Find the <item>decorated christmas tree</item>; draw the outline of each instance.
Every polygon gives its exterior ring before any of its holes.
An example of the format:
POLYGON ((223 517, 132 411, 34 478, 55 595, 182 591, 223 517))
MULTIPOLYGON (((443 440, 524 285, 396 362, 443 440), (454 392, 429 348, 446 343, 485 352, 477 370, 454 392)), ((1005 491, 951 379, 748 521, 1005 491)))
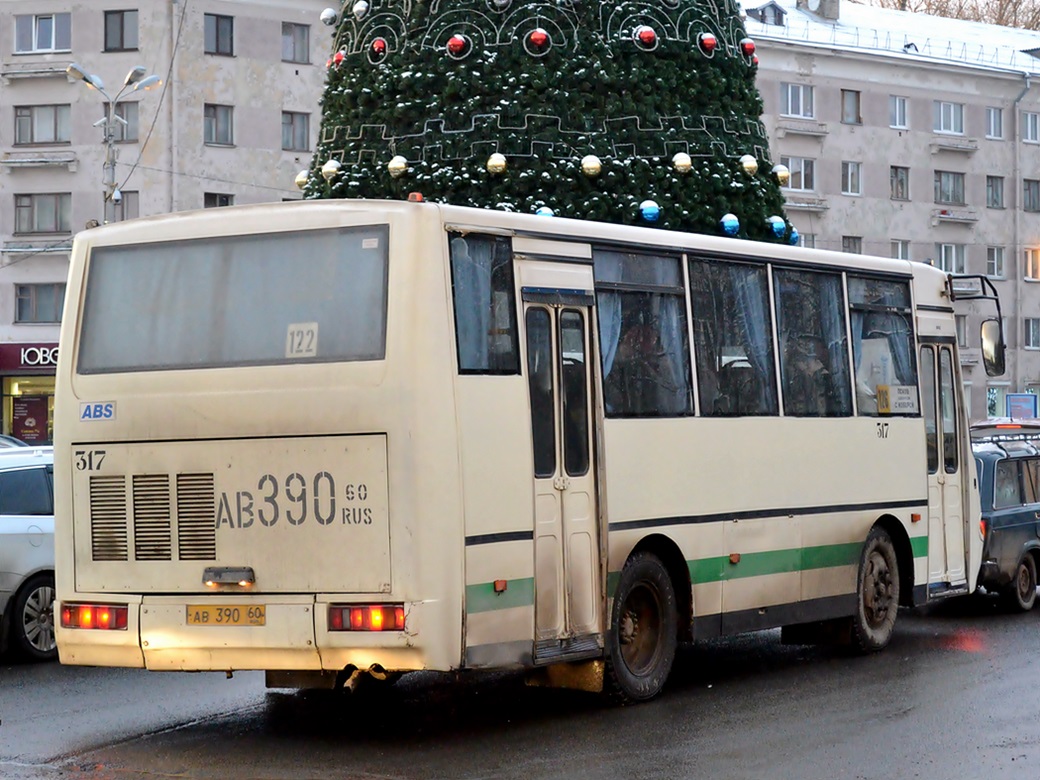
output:
POLYGON ((784 168, 771 164, 755 82, 757 58, 733 0, 650 0, 635 3, 596 0, 348 0, 340 12, 327 8, 321 19, 334 27, 319 144, 312 169, 297 178, 308 198, 403 198, 416 191, 429 201, 730 235, 778 241, 796 241, 782 216, 784 168))

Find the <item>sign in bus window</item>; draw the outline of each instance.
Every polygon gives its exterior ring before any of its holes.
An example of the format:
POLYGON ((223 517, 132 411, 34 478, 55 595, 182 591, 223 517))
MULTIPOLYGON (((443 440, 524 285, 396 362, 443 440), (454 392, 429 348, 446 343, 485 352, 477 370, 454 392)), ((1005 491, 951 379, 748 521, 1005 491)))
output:
POLYGON ((293 323, 288 326, 286 345, 286 358, 318 357, 318 331, 319 325, 316 321, 308 323, 293 323))

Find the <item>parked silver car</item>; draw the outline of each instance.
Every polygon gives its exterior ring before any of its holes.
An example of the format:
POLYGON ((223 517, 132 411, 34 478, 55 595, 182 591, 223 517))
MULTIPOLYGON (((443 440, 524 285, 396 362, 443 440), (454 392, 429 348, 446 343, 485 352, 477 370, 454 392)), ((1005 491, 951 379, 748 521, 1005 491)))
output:
POLYGON ((11 649, 24 658, 32 660, 51 660, 57 656, 54 626, 54 594, 53 452, 51 448, 13 447, 0 450, 0 650, 11 649))

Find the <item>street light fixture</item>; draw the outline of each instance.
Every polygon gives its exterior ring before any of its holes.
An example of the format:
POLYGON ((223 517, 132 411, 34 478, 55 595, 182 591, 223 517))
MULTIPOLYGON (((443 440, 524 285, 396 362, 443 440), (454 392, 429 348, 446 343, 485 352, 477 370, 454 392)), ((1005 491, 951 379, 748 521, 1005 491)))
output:
POLYGON ((70 63, 65 72, 72 78, 82 81, 91 89, 98 91, 107 101, 106 115, 94 125, 103 129, 106 152, 104 167, 104 224, 114 221, 115 207, 123 198, 117 187, 115 173, 117 156, 116 139, 117 122, 127 126, 127 121, 116 113, 121 97, 131 92, 148 89, 162 83, 158 75, 146 75, 147 71, 144 66, 136 66, 127 73, 122 86, 113 99, 105 90, 103 82, 97 75, 91 74, 76 63, 70 63))

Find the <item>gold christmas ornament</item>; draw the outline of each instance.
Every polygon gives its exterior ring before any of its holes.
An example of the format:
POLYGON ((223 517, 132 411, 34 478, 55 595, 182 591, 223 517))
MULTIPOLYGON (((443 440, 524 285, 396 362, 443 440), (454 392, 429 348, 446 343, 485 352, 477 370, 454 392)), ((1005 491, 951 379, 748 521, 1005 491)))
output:
POLYGON ((786 166, 779 164, 772 167, 772 172, 781 186, 785 186, 788 184, 790 177, 790 171, 786 166))
POLYGON ((408 164, 406 158, 400 155, 395 155, 390 160, 387 167, 390 174, 393 178, 398 178, 404 175, 408 169, 408 164))
POLYGON ((758 162, 751 154, 745 154, 740 159, 740 164, 743 169, 748 175, 752 176, 757 173, 758 167, 758 162))
POLYGON ((674 155, 672 159, 672 164, 676 171, 683 174, 688 173, 692 168, 692 159, 688 153, 680 152, 674 155))
POLYGON ((299 172, 296 176, 294 180, 295 184, 299 189, 303 189, 305 187, 309 177, 309 172, 305 169, 299 172))
POLYGON ((581 159, 581 167, 584 174, 591 178, 598 176, 602 170, 602 165, 600 159, 594 155, 587 155, 581 159))
POLYGON ((493 174, 501 174, 506 170, 507 164, 505 156, 499 153, 494 153, 488 157, 486 166, 488 171, 493 174))
POLYGON ((326 181, 331 181, 339 172, 342 164, 336 160, 329 160, 321 167, 321 172, 326 181))

